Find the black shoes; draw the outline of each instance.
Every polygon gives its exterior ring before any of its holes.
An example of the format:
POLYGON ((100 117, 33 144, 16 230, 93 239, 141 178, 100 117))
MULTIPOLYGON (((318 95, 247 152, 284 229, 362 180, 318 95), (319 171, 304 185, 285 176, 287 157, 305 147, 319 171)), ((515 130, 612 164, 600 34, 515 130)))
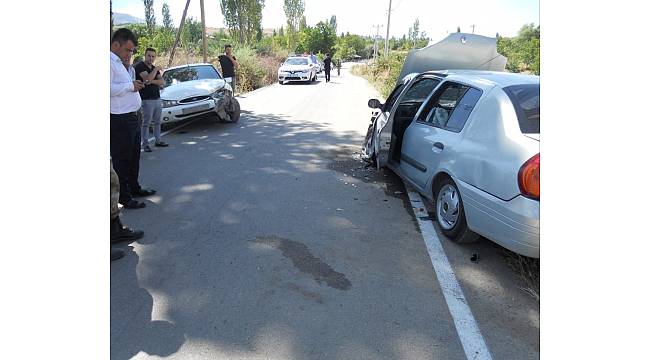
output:
POLYGON ((144 151, 147 152, 152 152, 152 150, 149 145, 145 145, 143 148, 144 151))
POLYGON ((140 202, 133 199, 129 199, 129 200, 121 204, 125 207, 123 208, 132 209, 136 209, 143 208, 147 205, 143 202, 140 202))
POLYGON ((125 241, 129 241, 129 242, 137 240, 143 237, 144 232, 140 230, 133 230, 127 227, 123 226, 121 222, 119 216, 115 219, 111 220, 110 236, 110 240, 111 244, 125 241))
POLYGON ((115 249, 111 248, 110 260, 112 261, 117 260, 123 257, 124 257, 125 254, 123 250, 119 249, 115 249))
POLYGON ((146 189, 140 188, 139 190, 132 192, 131 196, 135 198, 136 197, 144 197, 153 195, 157 192, 155 190, 151 189, 146 189))
POLYGON ((163 141, 159 141, 155 143, 155 146, 158 147, 167 147, 170 145, 166 143, 163 141))

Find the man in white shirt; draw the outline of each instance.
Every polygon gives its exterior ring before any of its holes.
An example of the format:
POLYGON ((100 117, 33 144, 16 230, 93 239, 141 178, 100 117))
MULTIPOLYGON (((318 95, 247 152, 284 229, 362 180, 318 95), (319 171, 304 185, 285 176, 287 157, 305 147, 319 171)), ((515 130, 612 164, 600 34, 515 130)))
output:
POLYGON ((129 62, 137 44, 137 40, 133 32, 125 28, 121 28, 114 33, 111 42, 110 67, 110 150, 114 168, 118 176, 120 184, 120 193, 119 202, 126 208, 141 208, 146 205, 142 202, 136 201, 133 197, 152 195, 155 191, 141 188, 138 181, 140 150, 140 128, 137 113, 141 106, 141 100, 139 92, 145 85, 140 81, 133 79, 124 65, 123 61, 129 62))

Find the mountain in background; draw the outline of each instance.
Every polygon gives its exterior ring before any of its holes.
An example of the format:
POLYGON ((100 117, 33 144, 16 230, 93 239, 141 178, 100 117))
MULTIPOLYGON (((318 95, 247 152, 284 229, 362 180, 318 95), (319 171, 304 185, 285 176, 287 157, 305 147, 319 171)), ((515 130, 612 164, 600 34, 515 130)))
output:
POLYGON ((128 14, 118 13, 113 12, 113 17, 114 25, 129 24, 138 24, 142 23, 143 24, 147 22, 144 20, 128 14))

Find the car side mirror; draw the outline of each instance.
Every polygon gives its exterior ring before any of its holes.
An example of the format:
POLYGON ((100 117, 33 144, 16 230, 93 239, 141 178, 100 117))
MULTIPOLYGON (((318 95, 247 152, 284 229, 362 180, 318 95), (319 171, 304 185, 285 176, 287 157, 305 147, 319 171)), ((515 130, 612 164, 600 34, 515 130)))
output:
POLYGON ((370 99, 368 102, 368 107, 375 109, 381 109, 382 105, 383 106, 379 100, 377 99, 370 99))

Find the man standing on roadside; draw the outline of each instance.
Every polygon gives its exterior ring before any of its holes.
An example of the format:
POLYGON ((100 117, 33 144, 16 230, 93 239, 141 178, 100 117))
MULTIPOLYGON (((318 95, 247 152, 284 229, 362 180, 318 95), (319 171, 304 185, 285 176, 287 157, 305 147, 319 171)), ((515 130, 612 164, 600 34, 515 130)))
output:
POLYGON ((230 83, 233 91, 233 95, 234 97, 236 84, 235 81, 235 73, 234 69, 238 67, 238 63, 235 56, 232 53, 232 46, 228 44, 225 47, 225 53, 219 56, 219 60, 222 70, 223 75, 226 81, 230 83))
POLYGON ((326 82, 329 82, 330 80, 330 74, 332 62, 332 60, 329 53, 328 54, 327 52, 326 57, 323 61, 324 65, 325 76, 326 82))
POLYGON ((136 79, 141 81, 145 84, 144 88, 140 90, 140 95, 142 102, 143 121, 141 130, 142 146, 145 152, 150 152, 152 151, 149 145, 149 127, 153 122, 153 127, 156 147, 166 147, 169 145, 161 140, 161 121, 162 101, 160 97, 160 88, 165 84, 160 74, 161 68, 154 65, 156 54, 155 48, 146 48, 144 60, 135 65, 136 79))
POLYGON ((153 195, 156 191, 142 189, 138 182, 140 151, 140 125, 138 119, 137 112, 141 106, 139 91, 145 87, 141 80, 133 80, 123 62, 129 63, 137 43, 136 36, 128 29, 122 28, 115 31, 111 40, 110 67, 110 153, 114 168, 119 178, 120 188, 119 202, 126 208, 142 208, 146 204, 134 200, 133 197, 153 195))

